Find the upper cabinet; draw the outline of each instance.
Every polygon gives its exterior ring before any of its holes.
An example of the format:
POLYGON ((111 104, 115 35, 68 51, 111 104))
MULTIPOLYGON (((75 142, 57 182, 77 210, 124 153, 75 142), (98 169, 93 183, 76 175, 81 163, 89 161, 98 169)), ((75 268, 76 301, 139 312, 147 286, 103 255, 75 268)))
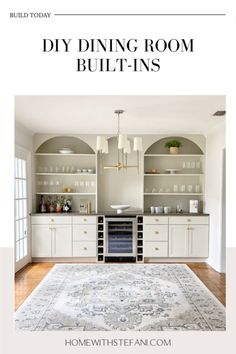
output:
POLYGON ((199 200, 199 212, 203 211, 204 181, 204 154, 200 147, 195 143, 187 138, 173 136, 163 138, 154 143, 145 151, 144 158, 144 207, 145 211, 150 211, 150 206, 169 206, 171 212, 175 212, 179 208, 185 212, 189 212, 189 200, 199 200), (175 145, 171 152, 167 145, 175 145), (176 150, 176 145, 181 145, 176 150))

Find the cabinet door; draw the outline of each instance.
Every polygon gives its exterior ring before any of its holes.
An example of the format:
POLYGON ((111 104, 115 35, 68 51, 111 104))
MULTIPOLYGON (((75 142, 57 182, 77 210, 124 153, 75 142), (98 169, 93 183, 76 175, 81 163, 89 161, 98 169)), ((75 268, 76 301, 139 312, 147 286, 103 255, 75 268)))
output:
POLYGON ((56 225, 52 227, 52 256, 55 257, 71 257, 72 255, 72 226, 70 225, 56 225))
POLYGON ((52 256, 51 249, 52 251, 51 242, 51 226, 49 225, 32 225, 32 257, 50 257, 52 256))
POLYGON ((187 257, 188 255, 188 226, 186 225, 170 225, 169 228, 169 256, 172 257, 187 257))
POLYGON ((208 226, 206 225, 192 225, 190 226, 189 227, 189 255, 192 257, 208 257, 208 226))

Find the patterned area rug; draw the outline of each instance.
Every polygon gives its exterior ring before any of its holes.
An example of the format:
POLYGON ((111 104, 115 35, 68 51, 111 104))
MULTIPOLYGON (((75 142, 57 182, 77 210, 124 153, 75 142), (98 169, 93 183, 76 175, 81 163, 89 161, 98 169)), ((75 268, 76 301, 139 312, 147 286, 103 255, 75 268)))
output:
POLYGON ((45 278, 16 312, 16 329, 33 331, 58 330, 103 331, 165 331, 172 330, 220 331, 225 330, 225 308, 186 265, 178 264, 100 264, 96 265, 80 264, 57 264, 48 274, 45 278))

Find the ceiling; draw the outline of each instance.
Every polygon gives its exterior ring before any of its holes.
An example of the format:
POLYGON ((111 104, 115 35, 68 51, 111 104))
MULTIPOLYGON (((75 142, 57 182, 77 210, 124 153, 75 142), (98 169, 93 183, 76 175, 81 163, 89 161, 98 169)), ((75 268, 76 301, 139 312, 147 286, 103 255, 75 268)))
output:
POLYGON ((205 134, 225 119, 224 117, 211 117, 218 110, 226 110, 225 96, 127 96, 15 96, 15 115, 16 121, 35 133, 70 134, 96 134, 100 133, 109 134, 115 133, 117 129, 117 122, 114 112, 115 109, 124 109, 125 111, 121 118, 121 131, 130 134, 175 134, 179 133, 186 134, 205 134))

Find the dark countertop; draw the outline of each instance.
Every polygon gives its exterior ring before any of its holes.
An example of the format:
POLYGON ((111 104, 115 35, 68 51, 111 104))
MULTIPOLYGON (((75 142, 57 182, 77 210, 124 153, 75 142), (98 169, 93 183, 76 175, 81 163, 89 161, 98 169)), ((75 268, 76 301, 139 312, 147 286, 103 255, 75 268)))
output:
POLYGON ((29 215, 34 216, 84 216, 96 216, 100 215, 111 216, 121 216, 119 217, 126 216, 139 216, 137 215, 144 216, 192 216, 190 217, 199 216, 209 216, 209 214, 207 213, 179 213, 181 214, 173 213, 164 214, 166 213, 155 214, 151 214, 150 212, 133 211, 125 212, 121 214, 117 214, 116 212, 112 211, 102 211, 102 212, 86 214, 84 213, 75 212, 63 213, 32 213, 29 215))

